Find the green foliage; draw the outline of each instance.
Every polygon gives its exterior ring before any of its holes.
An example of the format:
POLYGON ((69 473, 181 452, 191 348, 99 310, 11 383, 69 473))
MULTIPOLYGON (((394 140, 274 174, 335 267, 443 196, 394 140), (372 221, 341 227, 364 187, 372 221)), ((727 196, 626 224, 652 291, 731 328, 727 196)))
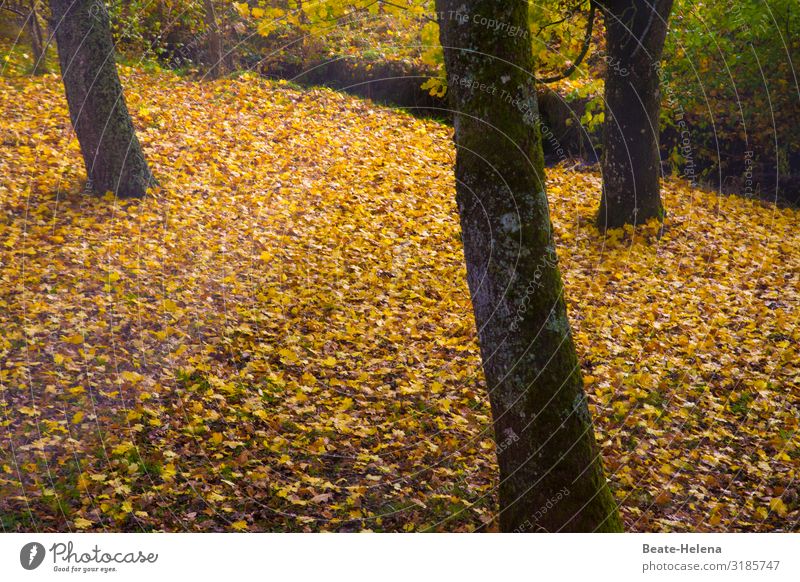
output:
POLYGON ((800 54, 800 10, 795 0, 748 0, 713 3, 694 0, 681 0, 676 3, 665 50, 664 77, 666 107, 662 118, 666 126, 674 126, 682 110, 690 124, 695 144, 694 155, 711 171, 720 170, 740 174, 744 171, 743 156, 747 151, 768 152, 772 164, 777 163, 780 171, 787 172, 789 152, 796 152, 800 144, 800 109, 797 105, 798 93, 792 60, 798 63, 800 54), (718 159, 718 149, 727 154, 718 159))
POLYGON ((150 0, 132 0, 128 2, 106 2, 112 25, 112 32, 120 50, 144 57, 150 56, 166 60, 182 50, 192 46, 205 31, 202 2, 194 2, 190 0, 169 0, 154 2, 150 0))

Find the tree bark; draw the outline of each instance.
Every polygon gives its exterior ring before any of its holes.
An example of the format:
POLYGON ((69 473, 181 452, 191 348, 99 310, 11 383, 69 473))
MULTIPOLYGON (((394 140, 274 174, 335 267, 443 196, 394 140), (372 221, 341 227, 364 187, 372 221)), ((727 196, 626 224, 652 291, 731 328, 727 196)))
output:
POLYGON ((100 194, 110 191, 121 197, 142 197, 155 182, 145 159, 126 106, 115 63, 114 47, 110 30, 109 17, 102 3, 92 0, 50 0, 51 8, 60 64, 71 120, 79 141, 91 189, 100 194))
POLYGON ((207 48, 209 71, 209 75, 213 78, 218 78, 225 74, 226 70, 222 41, 218 26, 213 0, 204 0, 204 23, 206 27, 207 41, 207 48))
POLYGON ((544 182, 543 158, 526 3, 501 0, 436 0, 436 5, 454 119, 456 154, 456 192, 469 285, 493 417, 500 475, 500 527, 502 531, 620 531, 622 526, 616 505, 605 479, 565 307, 544 182))
POLYGON ((674 0, 596 0, 604 14, 606 29, 606 61, 608 66, 605 84, 605 116, 602 159, 603 189, 597 221, 600 229, 615 228, 628 224, 637 225, 653 218, 662 221, 665 215, 660 194, 659 180, 661 171, 659 147, 660 78, 659 67, 667 31, 667 23, 674 0))
POLYGON ((34 75, 41 74, 48 72, 46 61, 46 45, 37 9, 36 8, 37 1, 30 2, 30 12, 28 18, 28 24, 29 34, 31 38, 31 46, 33 58, 33 67, 32 72, 34 75))

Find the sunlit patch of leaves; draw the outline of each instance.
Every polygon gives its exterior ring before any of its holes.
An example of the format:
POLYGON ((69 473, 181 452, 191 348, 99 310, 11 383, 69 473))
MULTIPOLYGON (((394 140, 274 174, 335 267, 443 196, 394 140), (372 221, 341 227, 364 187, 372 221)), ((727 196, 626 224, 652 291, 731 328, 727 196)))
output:
MULTIPOLYGON (((121 67, 126 96, 149 160, 163 187, 141 202, 82 194, 83 170, 58 77, 0 79, 0 245, 0 426, 0 513, 4 530, 392 530, 475 530, 491 523, 496 512, 494 446, 466 284, 453 191, 451 129, 325 90, 303 91, 249 77, 203 83, 121 67)), ((667 223, 599 234, 591 223, 601 188, 598 174, 559 167, 548 170, 549 192, 574 329, 608 472, 629 528, 640 530, 768 530, 797 528, 798 333, 796 316, 800 253, 797 212, 691 189, 681 182, 666 183, 667 223)))

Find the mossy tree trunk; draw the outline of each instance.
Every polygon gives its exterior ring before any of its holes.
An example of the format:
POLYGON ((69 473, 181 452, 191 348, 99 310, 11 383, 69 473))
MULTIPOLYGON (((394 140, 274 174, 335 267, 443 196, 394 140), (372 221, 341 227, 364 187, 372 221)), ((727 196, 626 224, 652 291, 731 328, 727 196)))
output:
POLYGON ((30 12, 27 21, 28 29, 31 40, 31 45, 33 60, 33 65, 32 72, 34 75, 41 74, 48 72, 46 60, 46 44, 37 8, 38 0, 34 0, 30 2, 30 12))
POLYGON ((543 160, 526 3, 503 0, 436 0, 451 103, 455 111, 456 192, 469 285, 493 417, 500 474, 500 528, 504 531, 620 531, 622 523, 604 475, 566 311, 544 184, 543 160), (486 26, 490 18, 501 25, 486 26))
POLYGON ((102 3, 92 0, 51 0, 52 23, 56 39, 60 64, 71 120, 79 141, 91 188, 99 194, 111 191, 122 197, 140 197, 145 195, 147 188, 155 184, 136 135, 125 101, 116 68, 114 50, 108 15, 102 3))
POLYGON ((604 15, 606 30, 606 60, 608 67, 605 82, 605 116, 602 159, 603 187, 597 222, 600 230, 643 223, 652 218, 663 220, 664 210, 660 194, 659 180, 661 172, 659 146, 660 81, 659 69, 673 0, 596 0, 604 15))

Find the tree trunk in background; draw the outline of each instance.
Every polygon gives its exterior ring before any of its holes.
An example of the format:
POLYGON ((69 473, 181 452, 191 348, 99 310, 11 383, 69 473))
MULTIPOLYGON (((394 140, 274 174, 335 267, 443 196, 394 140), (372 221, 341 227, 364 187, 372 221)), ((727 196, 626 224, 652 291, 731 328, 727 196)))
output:
POLYGON ((34 75, 41 74, 48 72, 46 61, 46 45, 37 9, 36 8, 37 0, 33 0, 30 4, 30 13, 27 21, 29 34, 31 38, 31 46, 33 58, 33 69, 32 71, 34 75))
POLYGON ((122 197, 140 197, 145 195, 147 187, 156 185, 145 159, 126 106, 115 64, 114 48, 108 16, 102 4, 92 0, 50 0, 60 64, 71 120, 79 141, 91 187, 97 193, 113 192, 122 197))
POLYGON ((605 81, 605 115, 602 164, 603 188, 597 226, 602 230, 619 227, 628 224, 641 224, 652 218, 663 220, 664 212, 660 194, 659 180, 660 176, 659 130, 660 90, 659 66, 667 30, 667 22, 674 0, 596 0, 605 17, 608 72, 605 81))
POLYGON ((526 3, 503 0, 437 0, 436 5, 452 106, 455 110, 456 190, 469 285, 494 423, 500 473, 500 528, 504 531, 618 531, 622 528, 616 505, 604 477, 565 306, 544 185, 543 160, 526 3), (505 24, 506 28, 486 26, 485 18, 505 24))
POLYGON ((204 0, 204 23, 206 27, 207 41, 207 58, 210 69, 208 74, 213 78, 218 78, 225 74, 226 70, 221 36, 219 30, 213 0, 204 0))

